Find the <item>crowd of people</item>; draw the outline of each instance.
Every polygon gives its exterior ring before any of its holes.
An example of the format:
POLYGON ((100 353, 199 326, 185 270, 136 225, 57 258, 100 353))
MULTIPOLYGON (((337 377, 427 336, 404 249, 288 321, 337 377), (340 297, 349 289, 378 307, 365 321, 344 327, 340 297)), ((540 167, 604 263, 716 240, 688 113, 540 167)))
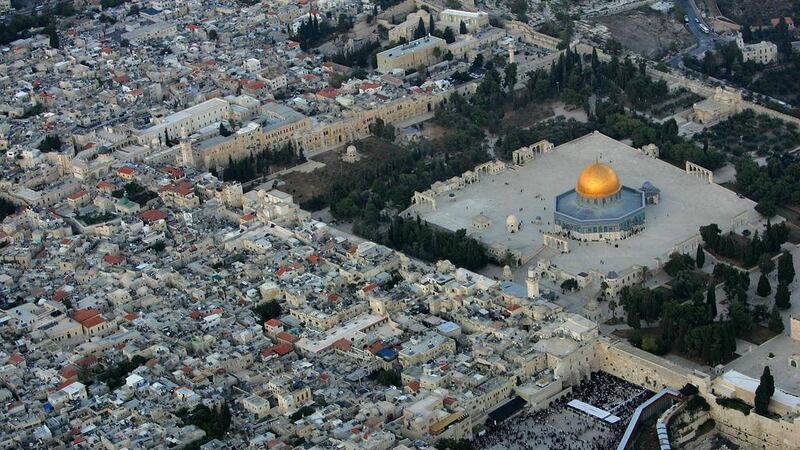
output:
POLYGON ((602 450, 615 448, 621 438, 636 407, 654 394, 652 392, 604 372, 594 372, 590 378, 573 387, 572 393, 556 400, 547 408, 535 411, 527 411, 500 424, 474 440, 475 448, 494 450, 505 449, 548 449, 555 448, 573 450, 602 450), (613 424, 587 415, 568 406, 567 403, 574 399, 579 400, 605 410, 623 420, 613 424))

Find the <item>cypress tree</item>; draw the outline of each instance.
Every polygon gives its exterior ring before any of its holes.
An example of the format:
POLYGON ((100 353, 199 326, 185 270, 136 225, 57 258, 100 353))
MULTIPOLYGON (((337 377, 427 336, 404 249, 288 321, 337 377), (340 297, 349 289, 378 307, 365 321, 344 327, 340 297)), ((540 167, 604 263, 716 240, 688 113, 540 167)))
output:
POLYGON ((776 333, 781 333, 784 329, 784 325, 779 312, 777 308, 773 307, 771 311, 769 320, 768 324, 768 328, 772 331, 776 333))
POLYGON ((785 251, 781 255, 778 262, 778 278, 779 282, 788 286, 794 279, 795 275, 795 271, 791 254, 785 251))
POLYGON ((709 311, 710 320, 714 321, 718 313, 717 308, 715 292, 715 287, 713 284, 708 286, 706 294, 706 303, 708 307, 709 311))
POLYGON ((467 34, 468 32, 466 25, 463 21, 460 21, 460 25, 459 32, 461 34, 467 34))
POLYGON ((764 370, 760 379, 760 383, 756 390, 754 404, 756 413, 763 415, 768 414, 768 408, 771 396, 774 394, 774 379, 770 373, 769 366, 765 366, 764 370))
POLYGON ((421 17, 419 19, 417 28, 414 34, 414 39, 418 39, 423 37, 427 34, 426 33, 424 22, 421 17))
POLYGON ((791 306, 790 299, 790 295, 787 284, 781 283, 780 282, 776 290, 775 299, 775 307, 782 309, 787 309, 791 306))
POLYGON ((756 292, 760 297, 767 297, 771 292, 771 287, 769 281, 764 273, 761 273, 758 283, 757 287, 756 292))
POLYGON ((702 244, 697 247, 696 262, 697 268, 701 268, 704 266, 705 260, 705 256, 702 244))

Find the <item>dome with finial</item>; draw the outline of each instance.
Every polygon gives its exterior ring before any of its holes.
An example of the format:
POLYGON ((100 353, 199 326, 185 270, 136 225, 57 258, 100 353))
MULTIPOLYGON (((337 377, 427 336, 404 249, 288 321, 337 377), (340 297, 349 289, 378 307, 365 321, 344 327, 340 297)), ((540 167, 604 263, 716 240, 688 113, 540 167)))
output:
POLYGON ((584 169, 579 176, 576 187, 576 192, 584 197, 597 198, 612 196, 621 190, 621 185, 619 178, 615 171, 609 165, 599 162, 595 162, 584 169))

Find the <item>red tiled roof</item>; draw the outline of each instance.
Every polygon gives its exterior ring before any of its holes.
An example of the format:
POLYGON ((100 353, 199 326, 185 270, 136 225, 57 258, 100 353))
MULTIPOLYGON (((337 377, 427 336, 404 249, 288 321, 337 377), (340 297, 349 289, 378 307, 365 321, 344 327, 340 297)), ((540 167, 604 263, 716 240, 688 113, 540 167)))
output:
POLYGON ((110 255, 110 254, 104 256, 103 261, 109 264, 114 265, 118 265, 122 264, 125 260, 125 257, 120 255, 110 255))
POLYGON ((103 180, 99 182, 96 186, 98 189, 107 190, 113 190, 115 187, 115 185, 107 181, 103 180))
POLYGON ((378 353, 384 346, 383 347, 383 342, 379 340, 369 346, 369 352, 373 354, 373 355, 378 353))
POLYGON ((105 321, 102 317, 98 315, 90 318, 82 322, 81 323, 82 326, 88 329, 102 324, 106 322, 105 321))
POLYGON ((271 349, 272 352, 277 354, 281 356, 283 356, 293 351, 293 348, 291 344, 285 343, 280 343, 278 344, 273 346, 271 349))
POLYGON ((75 364, 79 366, 88 367, 92 366, 98 362, 98 357, 93 355, 89 355, 76 361, 75 364))
POLYGON ((88 192, 84 190, 81 190, 79 191, 69 195, 68 198, 71 200, 75 200, 79 199, 85 195, 89 194, 88 193, 88 192))
POLYGON ((75 311, 73 315, 73 319, 78 322, 82 322, 92 317, 94 317, 100 314, 99 310, 92 308, 84 309, 75 311))
POLYGON ((341 338, 333 343, 332 346, 334 348, 345 351, 349 351, 352 345, 350 341, 344 338, 341 338))
POLYGON ((135 169, 131 167, 126 166, 118 169, 118 173, 127 175, 131 175, 135 173, 135 169))
POLYGON ((71 365, 64 366, 60 371, 60 376, 66 380, 72 379, 78 376, 79 370, 75 365, 69 364, 71 365))
POLYGON ((166 166, 164 170, 174 178, 180 178, 184 176, 184 170, 180 168, 172 166, 166 166))
POLYGON ((8 361, 12 364, 15 365, 20 365, 25 362, 25 358, 20 355, 19 353, 15 352, 9 357, 8 361))
POLYGON ((272 327, 278 327, 282 325, 282 323, 280 320, 273 318, 274 319, 270 319, 265 322, 266 325, 272 327))
POLYGON ((276 339, 278 339, 278 341, 282 341, 290 343, 293 343, 299 340, 299 338, 287 332, 280 332, 276 334, 276 339))
POLYGON ((148 210, 141 213, 140 217, 144 220, 149 222, 153 222, 161 220, 165 220, 167 218, 167 214, 161 211, 156 209, 151 209, 153 210, 148 210))
POLYGON ((328 98, 335 98, 338 94, 338 90, 333 88, 324 88, 316 93, 317 96, 328 98))

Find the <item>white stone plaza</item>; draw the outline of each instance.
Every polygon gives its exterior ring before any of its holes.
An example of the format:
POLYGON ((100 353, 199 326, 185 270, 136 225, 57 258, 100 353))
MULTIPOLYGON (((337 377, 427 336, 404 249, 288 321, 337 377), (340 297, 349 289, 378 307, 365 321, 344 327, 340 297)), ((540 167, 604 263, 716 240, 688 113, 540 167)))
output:
POLYGON ((466 229, 468 233, 490 247, 504 247, 520 255, 522 264, 535 264, 537 260, 548 260, 553 265, 568 273, 623 271, 634 266, 660 267, 672 252, 692 252, 699 242, 699 227, 715 222, 724 230, 758 229, 762 226, 753 201, 743 198, 697 173, 690 173, 600 133, 595 132, 538 154, 521 165, 508 164, 508 168, 498 173, 481 172, 479 181, 464 183, 463 187, 435 194, 435 206, 418 202, 406 212, 412 216, 419 214, 426 221, 449 230, 466 229), (583 169, 598 161, 612 167, 622 185, 638 189, 648 181, 661 191, 659 203, 646 206, 646 225, 643 230, 622 240, 590 242, 568 239, 568 253, 543 245, 543 233, 554 233, 554 212, 557 196, 576 187, 576 182, 583 169), (519 224, 519 229, 509 233, 508 221, 511 214, 519 224))

